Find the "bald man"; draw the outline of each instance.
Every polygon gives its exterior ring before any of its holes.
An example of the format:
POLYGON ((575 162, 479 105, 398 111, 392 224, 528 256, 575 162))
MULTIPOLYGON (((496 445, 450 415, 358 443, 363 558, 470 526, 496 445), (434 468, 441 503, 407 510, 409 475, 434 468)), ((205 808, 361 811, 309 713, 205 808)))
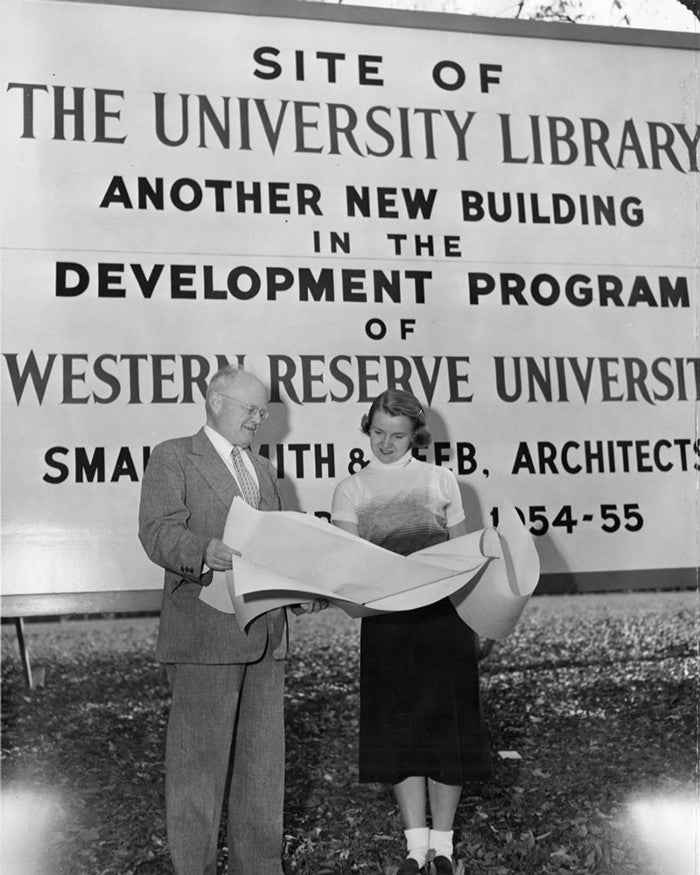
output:
POLYGON ((149 558, 166 571, 156 653, 157 659, 166 664, 172 696, 167 733, 165 769, 168 845, 176 875, 216 875, 217 841, 224 794, 228 786, 228 838, 230 871, 244 875, 282 875, 281 853, 284 782, 283 662, 288 644, 285 610, 271 611, 255 620, 243 633, 234 616, 217 611, 199 599, 201 589, 212 581, 212 572, 231 569, 234 550, 221 540, 231 502, 238 495, 263 512, 282 509, 273 466, 250 448, 260 424, 267 418, 267 393, 260 381, 245 371, 227 366, 212 377, 206 395, 206 424, 195 435, 166 441, 154 448, 143 478, 138 535, 149 558))

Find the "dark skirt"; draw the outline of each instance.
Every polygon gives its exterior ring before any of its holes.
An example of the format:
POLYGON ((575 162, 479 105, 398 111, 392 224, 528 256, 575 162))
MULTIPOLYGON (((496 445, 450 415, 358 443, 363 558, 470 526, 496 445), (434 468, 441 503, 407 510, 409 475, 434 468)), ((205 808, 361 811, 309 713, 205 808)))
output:
POLYGON ((411 611, 379 615, 363 619, 361 632, 360 743, 359 777, 361 782, 397 783, 410 776, 426 776, 445 784, 456 785, 489 778, 492 770, 488 736, 481 712, 476 634, 459 618, 448 598, 434 604, 411 611))

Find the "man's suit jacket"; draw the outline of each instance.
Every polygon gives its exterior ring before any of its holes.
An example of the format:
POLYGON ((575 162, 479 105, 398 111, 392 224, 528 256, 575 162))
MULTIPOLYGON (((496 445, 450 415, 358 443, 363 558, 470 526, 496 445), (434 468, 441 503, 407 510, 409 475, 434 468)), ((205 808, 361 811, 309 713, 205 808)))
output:
MULTIPOLYGON (((245 633, 241 631, 234 616, 220 612, 200 600, 201 587, 211 582, 212 571, 203 572, 205 550, 210 538, 222 538, 231 502, 240 492, 235 481, 203 430, 192 436, 168 440, 153 449, 143 477, 139 521, 139 538, 150 559, 165 570, 165 582, 156 652, 156 658, 165 663, 194 663, 225 664, 254 662, 262 656, 268 639, 276 657, 283 658, 286 653, 287 630, 284 610, 271 611, 253 621, 245 633)), ((273 511, 282 509, 274 470, 267 459, 251 452, 260 487, 260 510, 273 511)))

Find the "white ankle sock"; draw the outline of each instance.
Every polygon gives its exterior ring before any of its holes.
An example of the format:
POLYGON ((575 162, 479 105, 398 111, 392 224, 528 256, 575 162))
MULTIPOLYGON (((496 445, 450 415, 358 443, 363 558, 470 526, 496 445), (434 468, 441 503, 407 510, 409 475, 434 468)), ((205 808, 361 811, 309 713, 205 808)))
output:
POLYGON ((436 856, 444 856, 451 859, 453 852, 453 830, 445 831, 431 830, 429 832, 429 848, 435 851, 436 856))
POLYGON ((427 852, 429 847, 429 841, 430 831, 428 827, 414 828, 404 830, 408 852, 407 856, 414 858, 420 867, 425 866, 427 852))

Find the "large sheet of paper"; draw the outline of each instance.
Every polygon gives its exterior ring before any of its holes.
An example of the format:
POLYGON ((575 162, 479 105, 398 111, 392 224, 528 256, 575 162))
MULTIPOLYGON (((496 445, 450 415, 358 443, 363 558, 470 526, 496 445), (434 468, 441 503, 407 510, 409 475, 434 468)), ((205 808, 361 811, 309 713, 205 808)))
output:
POLYGON ((233 571, 215 573, 212 583, 202 589, 201 599, 216 609, 235 614, 241 629, 267 610, 324 597, 355 618, 381 612, 411 610, 450 596, 461 618, 478 633, 489 638, 503 638, 511 633, 539 579, 539 562, 532 538, 510 503, 500 507, 499 529, 487 528, 402 557, 311 516, 295 512, 259 512, 237 497, 230 508, 223 540, 242 555, 234 558, 233 571))

